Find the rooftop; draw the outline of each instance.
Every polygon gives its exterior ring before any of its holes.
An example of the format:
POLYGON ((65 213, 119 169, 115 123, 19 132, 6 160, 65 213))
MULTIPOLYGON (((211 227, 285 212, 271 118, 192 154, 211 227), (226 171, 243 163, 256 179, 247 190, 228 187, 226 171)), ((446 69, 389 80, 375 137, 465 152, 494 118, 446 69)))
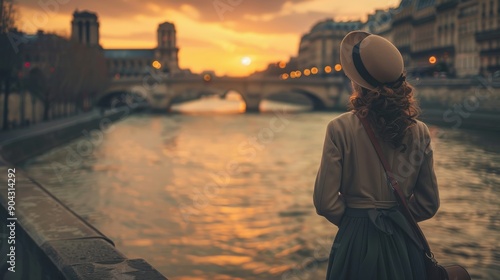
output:
POLYGON ((104 49, 104 56, 109 59, 130 58, 154 58, 155 49, 104 49))
POLYGON ((81 11, 75 10, 74 14, 73 12, 73 17, 76 18, 84 18, 97 19, 97 15, 96 13, 85 10, 80 12, 81 11))
POLYGON ((325 20, 320 22, 313 26, 312 30, 311 28, 311 33, 320 31, 329 30, 341 30, 348 31, 360 29, 362 25, 361 21, 345 21, 337 22, 332 19, 327 19, 325 20))

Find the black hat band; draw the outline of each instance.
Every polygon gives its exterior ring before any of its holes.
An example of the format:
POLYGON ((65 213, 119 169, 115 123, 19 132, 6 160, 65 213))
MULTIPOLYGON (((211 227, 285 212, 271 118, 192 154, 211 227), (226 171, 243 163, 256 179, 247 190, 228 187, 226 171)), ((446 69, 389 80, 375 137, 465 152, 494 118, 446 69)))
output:
POLYGON ((356 44, 353 49, 352 54, 353 62, 356 69, 362 78, 373 87, 379 87, 381 83, 374 78, 368 71, 364 65, 361 58, 360 53, 360 45, 363 40, 362 40, 356 44))
POLYGON ((352 54, 353 62, 356 69, 360 75, 367 83, 376 88, 377 87, 385 85, 390 86, 394 86, 397 82, 401 82, 405 80, 403 73, 396 81, 387 83, 382 83, 380 82, 371 75, 364 65, 360 55, 360 45, 363 40, 362 40, 356 44, 353 49, 352 54))

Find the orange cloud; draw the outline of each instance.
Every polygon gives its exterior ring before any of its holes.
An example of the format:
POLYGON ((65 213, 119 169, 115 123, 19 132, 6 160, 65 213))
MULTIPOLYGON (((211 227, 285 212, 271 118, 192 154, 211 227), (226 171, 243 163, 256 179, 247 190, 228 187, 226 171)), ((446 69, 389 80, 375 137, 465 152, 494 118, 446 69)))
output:
POLYGON ((93 11, 98 14, 100 25, 100 43, 105 48, 156 48, 156 32, 158 24, 165 21, 171 21, 176 25, 179 51, 179 62, 181 67, 191 69, 195 72, 211 69, 219 75, 246 75, 258 70, 263 70, 269 63, 287 59, 291 56, 296 55, 301 34, 307 32, 313 24, 328 17, 347 19, 362 18, 375 9, 396 6, 398 1, 392 0, 373 1, 369 0, 354 0, 347 3, 339 1, 323 0, 233 0, 229 2, 225 0, 208 1, 204 0, 140 1, 109 0, 105 1, 95 0, 75 0, 53 7, 41 7, 38 0, 26 0, 19 6, 20 26, 23 31, 32 32, 40 29, 70 36, 70 24, 73 11, 77 8, 93 11), (253 62, 248 66, 241 65, 241 57, 249 56, 253 62), (222 3, 233 6, 216 6, 222 3))

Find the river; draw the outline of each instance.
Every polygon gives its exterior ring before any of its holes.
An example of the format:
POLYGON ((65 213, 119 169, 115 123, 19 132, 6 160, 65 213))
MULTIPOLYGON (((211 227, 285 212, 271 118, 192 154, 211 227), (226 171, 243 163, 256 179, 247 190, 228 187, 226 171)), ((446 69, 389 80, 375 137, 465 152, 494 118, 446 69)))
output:
MULTIPOLYGON (((278 111, 262 114, 200 115, 132 115, 115 124, 100 137, 96 133, 90 143, 83 137, 30 160, 24 165, 28 173, 68 206, 114 241, 118 249, 130 258, 144 258, 171 280, 201 279, 324 279, 327 256, 337 228, 315 214, 312 202, 312 193, 327 123, 338 114, 317 112, 289 114, 278 111)), ((429 125, 435 148, 435 167, 440 187, 441 207, 434 219, 420 223, 440 263, 460 263, 467 267, 474 279, 498 279, 500 272, 500 147, 497 135, 477 131, 455 130, 429 125)))

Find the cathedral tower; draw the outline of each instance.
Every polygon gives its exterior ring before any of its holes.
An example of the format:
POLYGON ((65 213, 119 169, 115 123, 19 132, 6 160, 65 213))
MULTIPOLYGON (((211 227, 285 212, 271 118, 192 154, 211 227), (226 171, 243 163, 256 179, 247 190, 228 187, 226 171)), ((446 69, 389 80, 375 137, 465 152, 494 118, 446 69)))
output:
POLYGON ((88 46, 99 46, 99 27, 98 18, 96 14, 88 11, 84 11, 80 12, 76 10, 73 14, 71 37, 73 41, 74 40, 80 43, 84 44, 88 46))
POLYGON ((179 50, 176 43, 176 32, 174 24, 167 22, 159 24, 157 32, 158 40, 157 55, 158 59, 162 65, 162 69, 166 72, 173 73, 179 71, 178 62, 178 52, 179 50))

